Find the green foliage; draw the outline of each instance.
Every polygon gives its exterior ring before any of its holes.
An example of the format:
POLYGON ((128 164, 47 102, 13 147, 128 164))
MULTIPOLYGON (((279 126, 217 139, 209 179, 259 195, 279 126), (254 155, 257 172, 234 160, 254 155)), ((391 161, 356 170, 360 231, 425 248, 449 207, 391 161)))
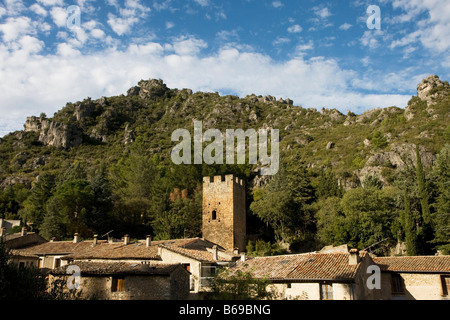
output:
POLYGON ((380 149, 385 148, 388 144, 388 143, 383 133, 379 131, 376 131, 369 139, 373 147, 373 149, 380 149))
POLYGON ((207 299, 214 300, 271 300, 277 298, 274 292, 266 289, 271 282, 263 278, 263 279, 254 278, 251 272, 244 272, 240 271, 234 272, 230 269, 222 269, 210 280, 210 291, 207 296, 207 299))
POLYGON ((363 187, 367 189, 373 188, 381 190, 383 188, 383 184, 376 176, 368 175, 368 177, 367 175, 362 183, 363 187))
POLYGON ((418 239, 417 234, 417 230, 416 226, 415 219, 411 211, 410 204, 407 193, 405 188, 404 195, 404 199, 405 205, 403 217, 403 225, 405 232, 406 249, 407 255, 412 256, 417 255, 418 250, 417 243, 418 239))
POLYGON ((342 186, 340 186, 337 179, 332 170, 325 170, 321 171, 316 192, 318 198, 338 197, 342 196, 344 192, 342 186))
POLYGON ((254 242, 250 240, 247 245, 246 247, 246 251, 247 255, 252 256, 269 256, 285 254, 288 252, 286 250, 281 248, 279 244, 280 243, 276 243, 266 242, 260 239, 259 239, 254 242))
POLYGON ((416 176, 422 212, 422 216, 425 224, 429 224, 431 218, 430 213, 429 202, 428 204, 429 191, 427 187, 425 179, 425 175, 422 163, 418 145, 416 145, 416 176))
POLYGON ((27 267, 29 266, 20 267, 11 261, 11 255, 10 251, 6 246, 2 237, 0 240, 0 300, 34 300, 47 298, 45 291, 46 285, 45 275, 38 269, 34 267, 27 267))
POLYGON ((313 223, 310 209, 310 205, 314 200, 314 190, 310 181, 309 174, 296 153, 292 158, 288 159, 288 163, 281 163, 279 172, 272 179, 259 199, 252 202, 250 206, 251 211, 259 217, 264 222, 268 224, 274 229, 275 235, 275 239, 282 242, 291 243, 303 233, 312 231, 313 223))
POLYGON ((437 157, 435 169, 433 174, 435 178, 438 191, 438 195, 434 206, 436 210, 433 221, 436 230, 435 235, 435 242, 440 243, 439 248, 445 252, 450 252, 450 146, 448 143, 441 151, 437 157))

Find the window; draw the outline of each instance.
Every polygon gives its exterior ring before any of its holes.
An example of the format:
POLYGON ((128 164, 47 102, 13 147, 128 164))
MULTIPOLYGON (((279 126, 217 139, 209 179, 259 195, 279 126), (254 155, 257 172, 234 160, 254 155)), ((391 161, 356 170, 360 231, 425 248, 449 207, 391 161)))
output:
POLYGON ((393 273, 391 276, 392 280, 392 294, 404 294, 404 291, 403 278, 398 274, 393 273))
POLYGON ((217 218, 217 214, 216 210, 213 210, 212 213, 212 220, 216 220, 217 218))
POLYGON ((446 296, 449 294, 450 288, 450 276, 441 276, 442 290, 443 295, 446 296))
POLYGON ((60 258, 54 258, 54 268, 57 268, 61 266, 61 262, 60 258))
POLYGON ((333 288, 331 283, 322 283, 324 284, 320 284, 320 290, 321 300, 333 300, 333 288))
POLYGON ((116 292, 125 291, 124 288, 124 277, 112 277, 111 292, 116 292))

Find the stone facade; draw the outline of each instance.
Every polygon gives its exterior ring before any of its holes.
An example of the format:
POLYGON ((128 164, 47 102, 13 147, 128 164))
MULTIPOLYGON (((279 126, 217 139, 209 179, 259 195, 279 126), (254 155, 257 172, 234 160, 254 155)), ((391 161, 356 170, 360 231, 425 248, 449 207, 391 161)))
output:
MULTIPOLYGON (((80 288, 83 299, 116 300, 183 300, 188 298, 189 290, 188 272, 181 266, 169 274, 161 275, 86 275, 82 274, 80 288), (113 290, 113 279, 116 277, 123 279, 123 285, 120 290, 113 290)), ((54 275, 50 275, 52 281, 55 279, 61 279, 66 280, 67 276, 54 275)))
POLYGON ((224 248, 231 251, 237 248, 241 251, 245 251, 246 241, 246 218, 245 195, 245 188, 244 181, 232 175, 225 176, 205 177, 203 181, 203 221, 202 228, 203 238, 215 243, 224 248))

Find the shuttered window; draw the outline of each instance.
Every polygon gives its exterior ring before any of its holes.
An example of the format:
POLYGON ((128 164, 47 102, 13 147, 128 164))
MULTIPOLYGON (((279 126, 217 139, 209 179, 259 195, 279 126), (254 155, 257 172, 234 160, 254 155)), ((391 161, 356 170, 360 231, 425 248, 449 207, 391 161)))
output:
POLYGON ((111 288, 111 292, 117 292, 124 291, 124 277, 113 277, 112 280, 111 288))
POLYGON ((391 276, 392 282, 392 294, 404 294, 404 291, 403 278, 398 274, 393 273, 391 276))
POLYGON ((333 300, 333 288, 331 283, 323 283, 325 284, 321 284, 320 287, 321 300, 333 300))
POLYGON ((449 295, 450 287, 450 276, 441 276, 442 288, 442 292, 444 296, 445 296, 449 295))

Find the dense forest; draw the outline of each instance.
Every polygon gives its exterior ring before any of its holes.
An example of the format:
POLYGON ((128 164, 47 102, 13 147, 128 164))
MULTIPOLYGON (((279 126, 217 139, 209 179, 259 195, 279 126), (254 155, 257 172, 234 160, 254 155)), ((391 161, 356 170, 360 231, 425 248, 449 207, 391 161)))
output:
POLYGON ((243 98, 188 90, 169 89, 161 80, 142 81, 123 95, 69 103, 49 119, 45 114, 28 118, 24 130, 11 133, 0 140, 0 218, 22 220, 23 225, 47 238, 70 239, 76 231, 84 238, 91 238, 95 233, 104 238, 107 232, 119 238, 128 233, 134 238, 142 238, 149 233, 156 239, 165 239, 201 236, 202 176, 234 174, 246 180, 248 253, 261 255, 317 250, 326 245, 347 244, 351 247, 370 250, 379 255, 389 255, 398 243, 405 243, 407 255, 435 254, 438 250, 447 255, 450 251, 450 86, 435 76, 426 79, 419 85, 418 96, 412 97, 406 109, 395 107, 371 110, 359 115, 349 112, 345 115, 336 110, 301 108, 288 99, 250 95, 243 98), (193 129, 193 120, 202 120, 205 128, 280 129, 280 170, 275 176, 259 176, 259 165, 174 165, 169 153, 176 143, 171 141, 171 133, 178 128, 193 129))

